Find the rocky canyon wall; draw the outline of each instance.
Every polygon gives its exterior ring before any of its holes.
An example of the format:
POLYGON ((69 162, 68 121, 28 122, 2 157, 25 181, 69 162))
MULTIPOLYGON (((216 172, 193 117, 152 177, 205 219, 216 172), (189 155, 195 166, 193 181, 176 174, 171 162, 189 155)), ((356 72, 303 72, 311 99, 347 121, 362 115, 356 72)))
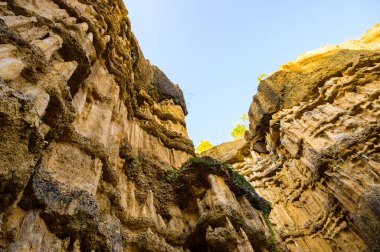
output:
POLYGON ((245 141, 223 144, 203 154, 231 164, 233 168, 210 158, 195 158, 193 145, 187 136, 185 118, 187 111, 181 88, 170 81, 164 73, 145 59, 132 32, 127 12, 121 0, 94 1, 84 0, 8 0, 0 3, 0 251, 322 251, 380 251, 380 137, 380 25, 376 26, 358 40, 308 53, 289 63, 261 82, 249 110, 250 128, 245 141))
POLYGON ((122 0, 91 1, 84 0, 9 0, 0 2, 0 215, 0 251, 255 251, 267 251, 275 246, 282 247, 281 242, 276 242, 267 220, 270 207, 267 201, 257 195, 247 182, 229 167, 210 159, 188 159, 194 156, 193 144, 187 137, 185 118, 187 111, 182 91, 144 57, 132 32, 122 0))
POLYGON ((376 25, 359 40, 348 42, 338 46, 329 46, 302 55, 294 61, 282 66, 279 70, 260 82, 258 90, 249 109, 250 129, 247 133, 245 146, 238 142, 220 146, 205 153, 219 160, 230 162, 236 170, 247 178, 260 195, 272 203, 273 210, 270 215, 270 221, 276 233, 290 251, 380 251, 380 99, 380 25, 376 25), (242 156, 243 148, 249 148, 251 152, 242 156))

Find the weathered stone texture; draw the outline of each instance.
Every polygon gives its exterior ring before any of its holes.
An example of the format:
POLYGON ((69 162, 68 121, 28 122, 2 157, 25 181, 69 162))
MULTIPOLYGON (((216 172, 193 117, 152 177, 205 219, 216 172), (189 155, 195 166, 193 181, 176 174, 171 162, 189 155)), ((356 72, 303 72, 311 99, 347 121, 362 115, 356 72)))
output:
POLYGON ((298 251, 380 251, 380 141, 380 25, 376 26, 359 40, 307 53, 262 81, 250 109, 250 131, 246 135, 246 140, 216 147, 205 154, 233 165, 234 169, 246 177, 250 184, 228 166, 209 158, 194 158, 194 148, 187 136, 185 118, 187 110, 182 91, 144 57, 132 32, 122 0, 95 1, 83 0, 9 0, 0 4, 0 251, 298 251))
POLYGON ((252 151, 243 161, 235 162, 233 167, 248 179, 259 194, 272 203, 273 209, 270 215, 270 220, 275 230, 290 251, 380 251, 380 214, 379 209, 380 177, 380 97, 380 28, 378 24, 357 41, 351 41, 338 46, 328 47, 303 55, 295 61, 282 66, 280 70, 262 81, 250 109, 250 130, 247 139, 252 151), (267 154, 256 148, 261 145, 267 149, 267 154))
POLYGON ((228 163, 229 164, 233 164, 238 162, 243 161, 246 156, 249 155, 249 145, 247 144, 246 143, 244 139, 241 139, 230 142, 227 142, 214 147, 210 149, 199 154, 199 156, 204 156, 202 157, 208 156, 212 157, 222 162, 228 163))
POLYGON ((267 204, 265 200, 255 194, 251 187, 245 187, 244 194, 222 174, 207 173, 209 167, 219 168, 220 164, 202 159, 204 169, 196 170, 199 165, 190 163, 180 170, 185 161, 194 156, 194 148, 187 135, 185 117, 187 111, 182 91, 144 57, 132 32, 122 0, 95 1, 81 0, 10 0, 0 3, 0 219, 0 251, 236 251, 264 251, 269 247, 270 231, 264 223, 262 211, 256 203, 267 204))

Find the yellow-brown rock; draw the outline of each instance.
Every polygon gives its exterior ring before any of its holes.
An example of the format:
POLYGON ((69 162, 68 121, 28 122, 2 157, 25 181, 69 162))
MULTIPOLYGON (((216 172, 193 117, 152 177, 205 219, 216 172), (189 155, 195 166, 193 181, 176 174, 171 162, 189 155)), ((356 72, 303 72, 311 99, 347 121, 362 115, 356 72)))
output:
POLYGON ((121 0, 96 1, 82 0, 8 0, 0 4, 0 251, 216 251, 267 251, 275 242, 271 237, 271 231, 263 219, 270 208, 267 201, 257 195, 251 186, 228 167, 211 159, 188 159, 195 156, 193 145, 187 134, 185 119, 187 111, 181 88, 170 81, 167 76, 145 59, 133 34, 126 10, 121 0))
POLYGON ((380 122, 380 25, 377 25, 357 41, 351 41, 338 46, 330 46, 302 55, 298 59, 283 66, 278 71, 260 82, 259 89, 250 108, 250 132, 247 137, 251 145, 251 154, 246 156, 244 161, 234 162, 233 167, 248 179, 259 194, 272 203, 273 209, 270 215, 270 221, 275 230, 290 251, 380 251, 380 122), (269 153, 265 154, 257 150, 257 144, 265 146, 269 153))
POLYGON ((246 143, 244 139, 241 139, 230 142, 223 143, 201 153, 200 152, 200 156, 204 157, 208 156, 218 160, 225 163, 232 164, 243 161, 246 156, 249 155, 249 147, 246 143))
POLYGON ((346 75, 351 75, 359 68, 363 68, 362 64, 370 65, 378 61, 380 48, 378 40, 379 33, 379 28, 377 25, 361 39, 356 41, 348 42, 339 46, 330 46, 302 55, 296 60, 282 66, 279 70, 260 82, 257 94, 255 95, 249 111, 250 119, 250 130, 252 134, 251 138, 255 142, 260 142, 264 141, 266 132, 268 132, 269 124, 273 114, 282 109, 287 109, 318 96, 318 89, 322 87, 327 81, 336 77, 342 77, 346 75))
POLYGON ((164 73, 145 59, 133 34, 124 4, 121 0, 94 1, 84 0, 8 0, 0 4, 0 251, 322 251, 380 251, 380 53, 380 25, 376 26, 360 39, 337 46, 330 46, 305 54, 262 81, 250 109, 250 130, 245 139, 216 147, 201 155, 212 157, 195 158, 193 145, 187 134, 185 118, 187 110, 181 89, 170 81, 164 73), (214 159, 233 164, 233 168, 214 159))

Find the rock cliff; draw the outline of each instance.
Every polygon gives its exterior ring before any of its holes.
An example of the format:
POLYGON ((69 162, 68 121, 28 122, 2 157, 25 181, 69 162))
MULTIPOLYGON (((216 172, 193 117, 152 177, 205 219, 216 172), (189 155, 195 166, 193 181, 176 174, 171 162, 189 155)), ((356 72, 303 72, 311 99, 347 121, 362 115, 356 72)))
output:
POLYGON ((122 0, 92 1, 84 0, 9 0, 0 3, 0 231, 0 251, 239 251, 263 251, 282 246, 281 241, 276 241, 267 217, 271 209, 269 203, 258 195, 244 178, 225 165, 208 158, 194 158, 194 148, 187 136, 185 118, 187 111, 182 91, 144 57, 132 32, 122 0))
POLYGON ((249 110, 250 128, 245 141, 223 144, 202 155, 211 157, 196 158, 192 142, 187 135, 185 117, 187 110, 181 89, 170 81, 162 71, 145 59, 132 32, 127 12, 121 0, 92 1, 83 0, 9 0, 0 4, 0 251, 303 251, 380 251, 380 122, 380 25, 376 26, 358 40, 308 53, 289 63, 261 82, 249 110))
MULTIPOLYGON (((250 129, 246 135, 246 145, 251 149, 251 153, 244 156, 244 160, 230 162, 236 170, 247 178, 260 195, 272 203, 273 209, 269 218, 274 230, 290 251, 380 251, 380 100, 380 25, 376 25, 359 40, 348 42, 338 46, 329 46, 302 55, 294 61, 282 66, 279 70, 260 82, 258 90, 249 109, 250 129)), ((211 156, 221 161, 226 156, 236 156, 241 148, 233 149, 220 146, 208 152, 211 156)), ((242 146, 232 143, 228 146, 242 146)))

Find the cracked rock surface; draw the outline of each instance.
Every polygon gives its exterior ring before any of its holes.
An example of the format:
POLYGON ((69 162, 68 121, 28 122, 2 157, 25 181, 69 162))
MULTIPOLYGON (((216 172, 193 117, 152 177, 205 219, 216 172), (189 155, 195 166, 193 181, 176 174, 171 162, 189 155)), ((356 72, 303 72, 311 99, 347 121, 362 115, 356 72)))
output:
POLYGON ((264 218, 270 209, 268 202, 259 196, 248 183, 228 166, 207 158, 194 159, 194 146, 187 136, 185 117, 187 110, 182 91, 160 70, 145 59, 132 32, 126 9, 121 0, 96 1, 80 0, 11 0, 0 2, 0 235, 0 251, 243 251, 268 251, 271 246, 283 246, 281 242, 271 238, 272 233, 264 218))
MULTIPOLYGON (((251 146, 251 152, 245 155, 243 160, 232 162, 234 169, 244 176, 262 197, 271 202, 273 209, 270 214, 269 219, 274 229, 289 251, 380 251, 380 123, 380 25, 376 25, 359 40, 347 42, 341 45, 326 47, 304 54, 294 61, 282 66, 279 71, 260 82, 258 92, 254 97, 249 111, 250 119, 250 130, 246 135, 246 145, 251 146)), ((233 156, 242 151, 221 146, 209 151, 211 156, 219 160, 228 155, 233 156)))

